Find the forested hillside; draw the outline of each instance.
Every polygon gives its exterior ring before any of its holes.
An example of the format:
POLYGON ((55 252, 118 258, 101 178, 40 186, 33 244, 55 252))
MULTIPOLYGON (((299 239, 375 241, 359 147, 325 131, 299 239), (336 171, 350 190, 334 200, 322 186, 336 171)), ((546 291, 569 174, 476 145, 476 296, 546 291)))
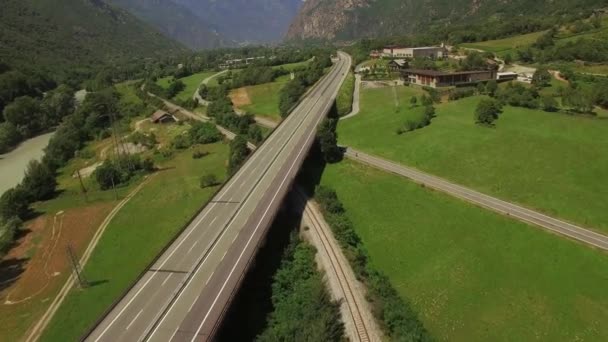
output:
POLYGON ((20 70, 35 70, 65 79, 71 74, 102 64, 109 65, 134 57, 156 57, 186 51, 184 47, 166 37, 148 25, 143 23, 126 12, 115 8, 100 0, 58 0, 48 1, 26 0, 3 0, 0 16, 0 60, 20 70))
POLYGON ((225 37, 240 42, 270 42, 282 40, 292 20, 296 15, 301 4, 302 0, 216 0, 171 0, 188 8, 204 21, 210 24, 225 37))
POLYGON ((560 22, 571 21, 576 18, 590 15, 592 10, 607 6, 606 0, 539 0, 535 1, 523 0, 430 0, 426 1, 406 0, 307 0, 303 6, 299 15, 292 24, 288 33, 289 39, 326 39, 349 40, 359 38, 409 34, 414 33, 433 33, 457 41, 469 41, 486 40, 511 34, 538 31, 560 22))
POLYGON ((170 0, 109 0, 109 2, 127 10, 142 20, 152 25, 168 36, 193 49, 207 49, 230 45, 229 41, 225 39, 218 33, 205 21, 193 14, 191 10, 180 5, 170 0))

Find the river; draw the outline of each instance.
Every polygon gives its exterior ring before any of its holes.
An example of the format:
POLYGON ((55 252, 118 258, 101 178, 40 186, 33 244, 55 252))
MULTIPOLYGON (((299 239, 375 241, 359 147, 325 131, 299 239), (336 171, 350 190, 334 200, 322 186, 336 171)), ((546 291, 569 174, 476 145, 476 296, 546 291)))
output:
POLYGON ((23 142, 15 149, 8 153, 0 155, 0 194, 20 183, 23 178, 25 169, 30 160, 35 159, 39 159, 44 155, 44 150, 53 134, 54 133, 48 133, 27 140, 23 142))

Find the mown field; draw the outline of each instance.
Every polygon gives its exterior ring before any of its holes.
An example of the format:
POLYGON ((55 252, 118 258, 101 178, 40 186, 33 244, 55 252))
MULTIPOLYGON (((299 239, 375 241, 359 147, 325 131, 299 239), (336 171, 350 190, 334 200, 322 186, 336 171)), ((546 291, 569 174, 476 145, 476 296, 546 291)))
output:
POLYGON ((41 338, 42 341, 76 341, 81 335, 137 277, 161 250, 164 246, 187 222, 191 217, 213 194, 215 188, 199 189, 199 179, 203 174, 214 173, 220 181, 226 177, 225 164, 228 154, 228 145, 221 143, 198 147, 199 150, 210 152, 208 156, 197 160, 193 159, 191 150, 179 153, 163 164, 164 170, 157 172, 150 181, 135 197, 130 200, 109 225, 84 270, 87 280, 96 284, 83 291, 72 290, 41 338))
POLYGON ((438 340, 461 341, 599 341, 608 339, 608 301, 607 254, 499 215, 473 206, 444 194, 427 189, 397 176, 386 173, 349 161, 344 161, 338 164, 327 166, 321 182, 336 190, 367 250, 373 264, 385 273, 403 298, 410 301, 432 336, 438 340))
POLYGON ((478 190, 601 231, 608 232, 608 206, 605 200, 608 195, 608 182, 602 181, 608 177, 608 123, 605 119, 546 112, 506 106, 494 129, 474 124, 473 112, 481 97, 473 97, 436 106, 437 114, 430 126, 398 136, 395 131, 409 116, 420 115, 421 108, 410 109, 405 100, 396 110, 388 89, 362 91, 361 113, 354 118, 340 122, 338 129, 339 143, 346 145, 414 167, 478 190))
POLYGON ((466 48, 482 50, 497 53, 503 53, 532 45, 545 31, 536 32, 502 39, 493 40, 482 42, 470 43, 462 44, 461 46, 466 48))
POLYGON ((275 82, 268 83, 252 86, 243 87, 241 91, 247 92, 246 93, 250 103, 239 107, 240 109, 244 110, 248 113, 258 116, 265 116, 275 120, 280 120, 279 101, 280 91, 288 81, 283 79, 275 82))
MULTIPOLYGON (((204 72, 197 73, 190 76, 179 79, 181 81, 186 85, 185 89, 178 93, 174 98, 180 100, 184 101, 190 99, 198 88, 203 80, 217 73, 214 71, 206 71, 204 72)), ((173 76, 158 79, 156 83, 160 86, 164 88, 168 88, 173 79, 173 76)))

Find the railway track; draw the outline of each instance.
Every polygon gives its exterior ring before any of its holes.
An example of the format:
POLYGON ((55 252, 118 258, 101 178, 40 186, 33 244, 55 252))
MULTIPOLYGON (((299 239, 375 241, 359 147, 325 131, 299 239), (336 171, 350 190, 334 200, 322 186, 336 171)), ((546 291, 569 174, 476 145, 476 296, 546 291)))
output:
POLYGON ((323 248, 328 256, 331 263, 331 270, 336 276, 351 318, 355 328, 358 341, 363 342, 367 342, 372 341, 369 330, 365 323, 364 315, 362 313, 362 308, 353 290, 356 284, 351 284, 345 270, 351 267, 338 250, 337 241, 332 242, 333 237, 332 233, 328 231, 328 227, 323 224, 324 219, 320 218, 318 212, 312 208, 312 205, 308 202, 308 198, 301 189, 296 189, 296 196, 303 208, 305 217, 307 218, 311 226, 310 227, 318 237, 321 242, 323 248))

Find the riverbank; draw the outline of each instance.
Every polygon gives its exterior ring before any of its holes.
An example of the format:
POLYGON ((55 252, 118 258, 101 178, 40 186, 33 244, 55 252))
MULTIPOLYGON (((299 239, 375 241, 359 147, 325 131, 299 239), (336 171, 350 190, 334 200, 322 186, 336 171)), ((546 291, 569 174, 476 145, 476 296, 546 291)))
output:
POLYGON ((27 140, 23 142, 13 150, 5 154, 0 155, 0 173, 2 176, 0 179, 0 194, 20 183, 23 178, 26 167, 30 160, 43 158, 44 150, 53 134, 54 133, 47 133, 27 140))

